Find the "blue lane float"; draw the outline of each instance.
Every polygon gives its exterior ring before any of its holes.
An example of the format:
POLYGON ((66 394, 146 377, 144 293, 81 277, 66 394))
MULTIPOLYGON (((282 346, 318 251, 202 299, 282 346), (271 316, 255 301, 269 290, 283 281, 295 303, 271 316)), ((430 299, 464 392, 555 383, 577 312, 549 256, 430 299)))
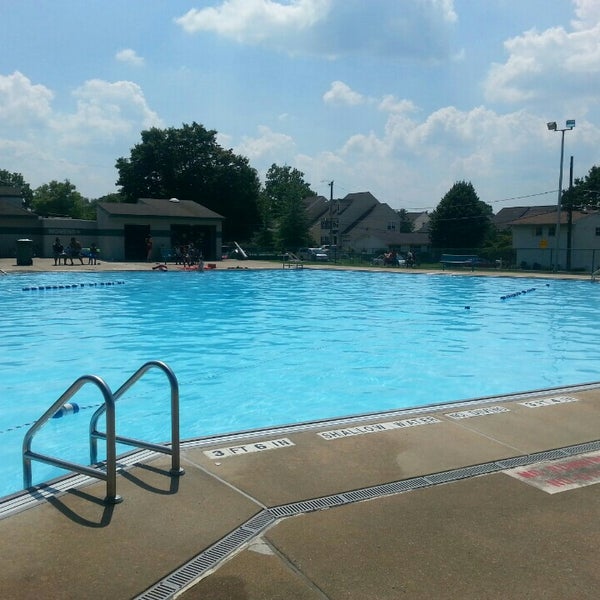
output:
POLYGON ((112 281, 110 282, 103 282, 81 283, 76 284, 56 285, 35 286, 27 287, 23 287, 21 291, 36 291, 72 289, 88 287, 105 286, 109 286, 120 285, 125 284, 125 281, 112 281))
POLYGON ((68 415, 78 413, 80 409, 78 404, 74 402, 66 403, 52 415, 53 419, 61 418, 68 415))
POLYGON ((518 291, 513 293, 504 295, 500 297, 501 300, 505 300, 527 294, 532 292, 536 290, 535 286, 534 288, 530 288, 525 290, 518 291))

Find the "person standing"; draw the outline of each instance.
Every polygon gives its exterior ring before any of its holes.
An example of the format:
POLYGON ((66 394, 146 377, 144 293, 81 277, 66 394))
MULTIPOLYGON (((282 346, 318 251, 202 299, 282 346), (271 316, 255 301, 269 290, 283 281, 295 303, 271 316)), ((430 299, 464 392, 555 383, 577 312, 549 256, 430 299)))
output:
POLYGON ((151 260, 153 243, 152 237, 150 235, 146 237, 146 260, 147 262, 151 260))
POLYGON ((97 258, 99 253, 99 249, 95 243, 92 243, 89 250, 88 264, 93 264, 93 265, 97 264, 97 258))

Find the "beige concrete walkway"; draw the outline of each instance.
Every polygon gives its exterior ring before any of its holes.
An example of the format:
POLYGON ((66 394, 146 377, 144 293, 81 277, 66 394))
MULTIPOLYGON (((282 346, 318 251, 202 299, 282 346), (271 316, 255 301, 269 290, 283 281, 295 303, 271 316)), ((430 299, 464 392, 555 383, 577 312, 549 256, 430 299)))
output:
MULTIPOLYGON (((600 384, 589 388, 551 391, 531 397, 499 398, 481 403, 383 415, 352 423, 329 423, 206 444, 189 444, 183 451, 184 477, 170 477, 168 457, 157 457, 124 471, 117 480, 123 503, 109 507, 103 506, 104 484, 97 483, 71 491, 0 520, 2 598, 121 599, 131 598, 240 599, 544 598, 596 598, 600 583, 596 554, 600 538, 600 498, 598 485, 580 486, 553 495, 510 476, 496 462, 597 440, 600 429, 600 384), (475 473, 439 484, 433 474, 483 463, 497 464, 490 474, 475 473), (198 569, 198 557, 232 533, 243 539, 215 560, 198 569), (413 489, 391 494, 385 483, 423 481, 413 489), (267 515, 266 526, 251 530, 252 517, 267 515), (191 577, 177 570, 190 561, 191 577), (486 409, 467 417, 462 413, 478 408, 486 409)), ((574 478, 572 465, 591 465, 578 483, 600 480, 600 458, 581 461, 582 451, 600 451, 600 445, 579 448, 558 471, 563 479, 574 478)), ((536 467, 528 464, 522 469, 532 473, 536 467)))
MULTIPOLYGON (((95 265, 88 265, 84 258, 84 264, 64 265, 54 265, 53 258, 34 258, 32 265, 17 265, 15 258, 0 258, 0 275, 4 273, 51 272, 63 272, 134 271, 143 271, 150 270, 162 263, 154 262, 122 262, 100 261, 95 265)), ((441 270, 441 266, 433 269, 378 267, 363 265, 354 267, 346 265, 342 266, 334 263, 306 263, 303 268, 310 269, 365 270, 373 271, 394 272, 400 274, 438 272, 445 275, 459 274, 465 276, 490 276, 534 278, 542 278, 557 277, 563 279, 569 279, 590 280, 590 274, 581 274, 563 273, 553 274, 538 272, 502 271, 492 269, 471 271, 463 268, 441 270)), ((277 261, 243 260, 229 259, 215 262, 217 270, 248 269, 281 269, 283 264, 277 261)), ((174 271, 181 270, 181 266, 168 263, 168 270, 174 271)))

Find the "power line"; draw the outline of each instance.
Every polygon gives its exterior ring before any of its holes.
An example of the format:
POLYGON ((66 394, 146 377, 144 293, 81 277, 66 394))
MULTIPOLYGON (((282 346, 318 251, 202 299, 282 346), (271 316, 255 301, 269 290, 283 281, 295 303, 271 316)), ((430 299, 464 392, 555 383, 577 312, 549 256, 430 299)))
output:
POLYGON ((491 204, 516 200, 551 194, 556 194, 558 190, 551 190, 547 191, 531 194, 506 198, 493 201, 490 202, 491 204))

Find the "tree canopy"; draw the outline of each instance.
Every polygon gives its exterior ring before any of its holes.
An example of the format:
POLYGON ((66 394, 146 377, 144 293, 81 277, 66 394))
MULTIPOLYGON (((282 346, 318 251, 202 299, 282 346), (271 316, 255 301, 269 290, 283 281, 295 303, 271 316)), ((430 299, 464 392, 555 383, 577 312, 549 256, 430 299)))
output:
POLYGON ((400 232, 405 233, 412 233, 414 229, 414 225, 410 218, 406 209, 399 209, 398 213, 400 220, 400 232))
POLYGON ((303 200, 316 194, 304 179, 304 173, 288 165, 282 166, 272 164, 266 175, 264 188, 261 193, 260 208, 263 226, 263 230, 275 231, 275 236, 281 248, 295 248, 309 243, 308 223, 303 200))
POLYGON ((33 192, 29 184, 24 179, 21 173, 11 172, 0 168, 0 185, 5 186, 18 188, 21 190, 21 194, 23 201, 24 208, 30 208, 33 200, 33 192))
POLYGON ((89 204, 85 198, 77 191, 75 186, 68 179, 63 182, 59 182, 54 180, 35 189, 33 193, 32 207, 35 213, 45 217, 52 216, 58 216, 85 219, 91 219, 96 218, 89 204))
POLYGON ((431 215, 429 226, 432 245, 437 248, 476 248, 482 246, 490 227, 493 213, 492 207, 479 199, 471 182, 460 181, 454 184, 452 188, 447 192, 431 215))
POLYGON ((227 218, 223 226, 225 237, 246 240, 259 225, 258 202, 260 184, 256 170, 250 167, 248 159, 221 147, 216 140, 216 131, 206 129, 200 124, 194 122, 178 128, 159 129, 154 127, 141 133, 142 142, 133 147, 129 158, 119 158, 115 164, 119 174, 117 185, 121 186, 121 192, 128 202, 135 202, 139 197, 169 198, 173 197, 195 201, 227 218))
POLYGON ((576 210, 585 208, 588 209, 600 209, 600 167, 594 165, 585 177, 575 179, 573 187, 565 191, 562 197, 562 204, 563 208, 576 210))

